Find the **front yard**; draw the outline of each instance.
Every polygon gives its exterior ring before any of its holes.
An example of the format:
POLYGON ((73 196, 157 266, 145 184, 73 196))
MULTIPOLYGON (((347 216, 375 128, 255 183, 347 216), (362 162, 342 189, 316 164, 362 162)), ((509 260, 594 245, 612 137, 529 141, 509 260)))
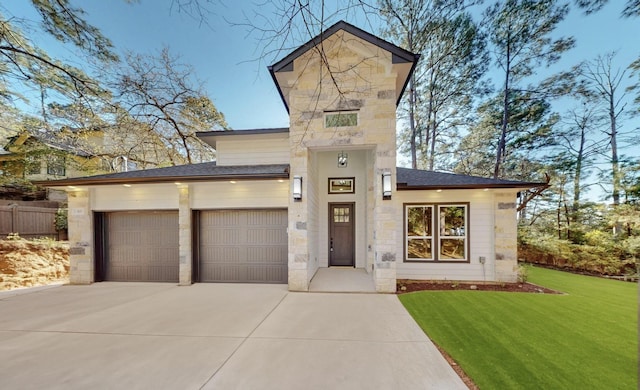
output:
POLYGON ((565 295, 471 291, 426 291, 400 295, 399 299, 430 338, 450 355, 481 389, 638 389, 638 284, 577 275, 539 268, 529 270, 530 282, 566 293, 565 295))

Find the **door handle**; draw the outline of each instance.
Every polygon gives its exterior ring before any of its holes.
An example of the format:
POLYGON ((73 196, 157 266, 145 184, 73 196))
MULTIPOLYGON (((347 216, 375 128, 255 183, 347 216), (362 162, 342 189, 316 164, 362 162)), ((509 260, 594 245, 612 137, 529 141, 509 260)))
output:
POLYGON ((330 241, 330 250, 332 253, 333 249, 333 239, 331 236, 330 241))

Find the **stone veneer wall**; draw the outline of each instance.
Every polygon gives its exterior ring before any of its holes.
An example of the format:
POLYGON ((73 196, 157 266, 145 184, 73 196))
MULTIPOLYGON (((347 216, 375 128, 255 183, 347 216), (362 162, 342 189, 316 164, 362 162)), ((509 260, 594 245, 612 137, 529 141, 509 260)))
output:
POLYGON ((313 179, 312 170, 308 167, 310 150, 336 150, 347 148, 373 149, 373 158, 367 168, 373 172, 372 182, 367 198, 373 201, 372 213, 367 215, 367 224, 373 224, 373 240, 368 242, 374 255, 374 278, 378 292, 395 292, 395 252, 396 210, 392 201, 382 201, 381 176, 385 170, 392 171, 395 189, 396 142, 396 74, 392 72, 391 54, 342 30, 323 41, 324 53, 332 70, 330 75, 315 49, 309 51, 294 61, 294 68, 297 78, 289 93, 290 119, 290 149, 291 177, 303 176, 303 198, 301 202, 289 201, 289 289, 295 291, 306 291, 314 268, 310 262, 315 249, 309 236, 309 223, 317 223, 313 217, 317 212, 309 200, 310 192, 319 190, 308 183, 313 179), (333 110, 353 110, 358 112, 358 125, 349 127, 324 128, 324 112, 333 110))
POLYGON ((90 205, 90 191, 85 190, 81 191, 69 191, 68 196, 69 224, 68 228, 70 249, 70 284, 89 284, 94 282, 94 267, 93 254, 94 250, 93 235, 93 224, 92 213, 90 205))
POLYGON ((179 202, 179 281, 179 285, 190 285, 192 282, 192 236, 190 194, 190 186, 188 185, 182 184, 178 186, 179 202))
POLYGON ((517 253, 517 243, 516 194, 513 192, 496 192, 494 199, 495 225, 494 229, 495 237, 495 277, 496 281, 505 282, 516 282, 518 274, 517 253))

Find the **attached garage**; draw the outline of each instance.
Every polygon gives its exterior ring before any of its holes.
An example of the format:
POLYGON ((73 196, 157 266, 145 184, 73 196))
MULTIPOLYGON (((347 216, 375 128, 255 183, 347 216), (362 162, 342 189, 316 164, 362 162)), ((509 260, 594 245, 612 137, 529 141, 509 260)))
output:
POLYGON ((178 211, 133 211, 131 212, 118 212, 96 213, 96 231, 100 235, 97 239, 98 247, 98 256, 96 256, 96 280, 115 281, 160 282, 179 282, 179 272, 178 211))
POLYGON ((195 263, 196 281, 205 282, 277 283, 287 283, 288 273, 288 245, 287 228, 288 218, 286 209, 255 209, 251 210, 206 210, 197 213, 198 227, 197 248, 198 252, 195 263))

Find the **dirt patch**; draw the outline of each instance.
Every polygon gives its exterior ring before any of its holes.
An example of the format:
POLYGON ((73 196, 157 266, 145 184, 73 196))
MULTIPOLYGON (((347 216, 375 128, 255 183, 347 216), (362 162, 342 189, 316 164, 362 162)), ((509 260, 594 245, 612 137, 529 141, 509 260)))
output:
POLYGON ((563 293, 533 284, 529 283, 477 283, 463 282, 441 281, 404 280, 397 280, 397 294, 410 293, 408 292, 423 291, 489 291, 516 292, 528 293, 557 294, 563 293))
POLYGON ((69 274, 69 247, 67 243, 50 240, 35 240, 14 239, 10 240, 0 240, 0 290, 8 290, 23 287, 29 287, 45 285, 55 282, 68 282, 69 274))

